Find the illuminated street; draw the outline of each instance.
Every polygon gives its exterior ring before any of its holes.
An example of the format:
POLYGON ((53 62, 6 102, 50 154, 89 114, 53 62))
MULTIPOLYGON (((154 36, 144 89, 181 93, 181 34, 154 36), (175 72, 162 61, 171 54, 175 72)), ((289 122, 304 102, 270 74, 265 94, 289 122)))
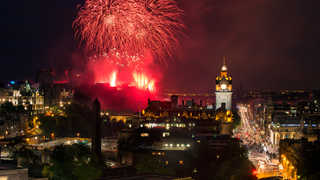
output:
POLYGON ((239 114, 241 118, 241 125, 235 131, 235 137, 240 138, 242 142, 242 144, 248 147, 248 155, 249 159, 254 165, 257 169, 258 174, 258 178, 276 176, 280 176, 279 167, 279 163, 277 157, 277 151, 278 153, 277 147, 273 147, 269 141, 270 138, 267 137, 258 125, 253 115, 250 105, 242 104, 238 104, 239 114))

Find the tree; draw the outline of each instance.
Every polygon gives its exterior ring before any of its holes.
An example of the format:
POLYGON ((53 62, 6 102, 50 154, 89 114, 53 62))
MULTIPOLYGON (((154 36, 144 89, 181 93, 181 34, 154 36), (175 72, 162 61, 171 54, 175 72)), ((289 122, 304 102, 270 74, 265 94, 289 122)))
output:
POLYGON ((156 129, 150 129, 152 130, 142 127, 144 128, 139 128, 134 130, 130 135, 129 137, 121 138, 120 139, 118 145, 119 149, 126 150, 135 150, 139 148, 141 146, 150 146, 155 142, 160 141, 161 133, 162 132, 156 129), (141 137, 141 133, 147 133, 149 134, 148 137, 141 137))
POLYGON ((150 174, 169 175, 175 175, 175 170, 165 164, 165 160, 160 156, 154 156, 149 153, 141 153, 137 155, 137 161, 135 165, 135 167, 137 171, 138 174, 150 174))
POLYGON ((241 118, 238 113, 238 111, 233 111, 232 114, 233 124, 233 128, 236 128, 239 124, 240 126, 241 118))
POLYGON ((254 167, 247 157, 247 150, 243 147, 241 147, 239 143, 231 142, 226 146, 221 149, 211 149, 207 141, 205 140, 201 140, 201 144, 196 147, 195 154, 196 152, 195 158, 195 162, 196 168, 198 172, 195 179, 206 180, 222 180, 229 179, 233 180, 252 179, 257 179, 251 174, 254 167))
POLYGON ((6 102, 0 105, 0 113, 1 117, 3 117, 7 123, 9 123, 10 126, 14 126, 20 119, 19 115, 26 113, 23 106, 21 105, 15 106, 10 102, 6 102))
POLYGON ((49 164, 45 165, 42 172, 44 176, 48 177, 52 180, 70 180, 77 179, 79 180, 96 179, 100 177, 102 173, 101 169, 102 169, 100 165, 96 163, 91 155, 90 150, 87 146, 83 145, 75 144, 71 146, 59 146, 55 148, 51 155, 50 162, 49 164))
POLYGON ((50 164, 46 165, 44 167, 42 172, 44 176, 48 177, 52 180, 72 180, 73 178, 73 174, 71 173, 73 168, 73 155, 68 148, 67 148, 63 146, 59 146, 54 149, 50 158, 50 164))
POLYGON ((253 164, 249 160, 247 155, 247 151, 248 150, 236 143, 231 143, 226 149, 226 150, 222 155, 221 153, 220 162, 217 168, 216 178, 214 179, 222 179, 220 180, 227 179, 237 180, 248 179, 257 179, 252 175, 252 171, 254 168, 253 164))
POLYGON ((73 134, 80 133, 81 135, 82 136, 87 137, 91 137, 93 129, 92 126, 92 120, 94 116, 94 114, 91 108, 87 105, 86 104, 72 103, 72 104, 66 107, 66 116, 68 121, 67 122, 67 129, 73 134))
POLYGON ((92 123, 93 113, 91 109, 86 105, 79 104, 75 103, 72 103, 72 104, 66 107, 64 115, 52 113, 53 114, 49 115, 44 114, 39 116, 40 124, 40 126, 39 126, 43 133, 43 135, 48 136, 53 132, 55 133, 55 136, 59 137, 72 136, 76 136, 79 132, 82 137, 90 137, 92 133, 92 123))
POLYGON ((19 165, 25 168, 28 168, 29 170, 29 175, 32 177, 42 177, 41 171, 43 167, 42 168, 41 160, 40 156, 36 154, 37 153, 33 150, 26 148, 26 146, 22 146, 22 147, 16 149, 15 153, 14 151, 14 156, 16 160, 17 160, 19 165))

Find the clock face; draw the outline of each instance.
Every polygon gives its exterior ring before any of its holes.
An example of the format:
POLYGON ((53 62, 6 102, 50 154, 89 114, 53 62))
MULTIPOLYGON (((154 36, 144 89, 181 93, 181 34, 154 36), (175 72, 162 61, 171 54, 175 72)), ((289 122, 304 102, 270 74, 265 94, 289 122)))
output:
POLYGON ((221 84, 221 89, 225 90, 227 87, 227 85, 225 84, 221 84))

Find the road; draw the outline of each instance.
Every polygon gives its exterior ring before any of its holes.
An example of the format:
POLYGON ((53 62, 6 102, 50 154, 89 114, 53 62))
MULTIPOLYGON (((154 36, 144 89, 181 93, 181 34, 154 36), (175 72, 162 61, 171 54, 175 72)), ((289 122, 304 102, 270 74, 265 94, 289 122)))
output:
MULTIPOLYGON (((39 142, 30 142, 29 145, 34 147, 38 149, 48 149, 53 148, 60 145, 69 145, 81 143, 85 144, 91 147, 91 139, 89 138, 71 137, 67 137, 63 138, 57 138, 54 140, 43 142, 37 143, 39 142)), ((101 140, 101 149, 102 151, 111 152, 116 152, 117 150, 118 143, 116 142, 119 140, 112 138, 113 139, 104 138, 102 139, 101 140)))
POLYGON ((251 110, 250 105, 244 104, 237 104, 238 110, 241 120, 241 125, 234 131, 234 136, 242 140, 242 144, 248 147, 248 156, 249 160, 253 163, 256 168, 258 173, 257 177, 260 178, 265 177, 278 176, 280 175, 279 168, 279 163, 277 158, 276 158, 278 151, 277 147, 272 146, 270 140, 266 135, 255 119, 251 110))

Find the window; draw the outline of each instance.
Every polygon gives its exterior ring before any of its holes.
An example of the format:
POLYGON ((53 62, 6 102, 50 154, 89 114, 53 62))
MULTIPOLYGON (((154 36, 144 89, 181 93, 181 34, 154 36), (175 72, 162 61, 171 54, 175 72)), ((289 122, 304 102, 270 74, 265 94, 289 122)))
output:
POLYGON ((141 137, 148 137, 150 135, 147 133, 141 133, 141 137))

